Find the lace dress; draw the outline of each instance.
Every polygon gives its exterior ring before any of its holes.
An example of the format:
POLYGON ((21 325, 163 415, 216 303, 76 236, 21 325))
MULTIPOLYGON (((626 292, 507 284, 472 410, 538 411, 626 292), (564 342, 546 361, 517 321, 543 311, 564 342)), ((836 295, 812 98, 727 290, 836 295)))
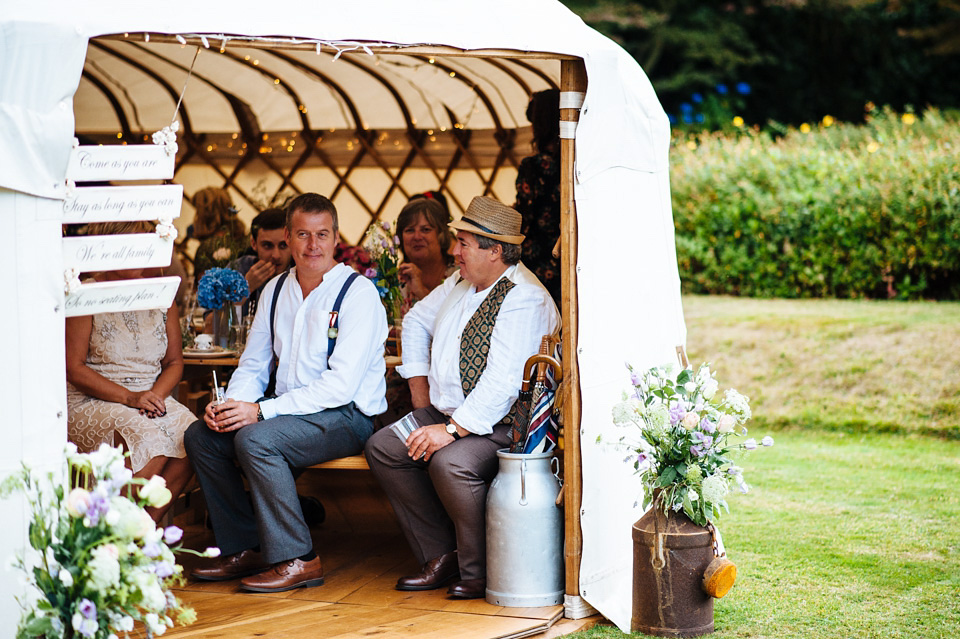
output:
MULTIPOLYGON (((168 396, 165 401, 167 413, 164 417, 151 418, 139 414, 138 409, 88 396, 68 383, 68 437, 83 453, 97 449, 101 443, 113 444, 115 432, 120 435, 129 451, 132 469, 137 473, 151 459, 158 456, 184 458, 183 433, 196 418, 186 407, 168 396)), ((86 365, 106 378, 132 391, 150 390, 161 371, 160 365, 167 348, 166 311, 147 310, 94 315, 86 365)))

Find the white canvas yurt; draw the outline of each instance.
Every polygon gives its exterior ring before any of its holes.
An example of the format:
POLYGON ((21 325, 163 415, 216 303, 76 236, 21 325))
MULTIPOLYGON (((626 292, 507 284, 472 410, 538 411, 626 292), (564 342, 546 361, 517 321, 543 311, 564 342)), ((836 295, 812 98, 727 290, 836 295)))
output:
MULTIPOLYGON (((631 524, 642 514, 635 505, 640 486, 619 452, 596 444, 597 436, 613 429, 609 412, 628 382, 624 362, 643 367, 672 361, 685 338, 668 182, 669 123, 649 82, 635 60, 554 0, 395 3, 379 0, 332 3, 270 2, 18 2, 3 0, 0 15, 0 212, 9 237, 3 259, 5 312, 0 320, 6 424, 0 449, 0 476, 26 463, 43 470, 57 468, 66 438, 66 390, 63 343, 65 295, 61 224, 69 191, 68 168, 76 137, 87 145, 149 145, 151 134, 177 121, 180 125, 172 182, 184 186, 183 211, 176 223, 182 234, 193 216, 187 197, 205 185, 227 186, 247 220, 273 196, 310 190, 331 195, 341 212, 344 239, 355 243, 373 220, 394 218, 410 193, 443 188, 457 217, 473 195, 488 194, 512 205, 517 162, 531 151, 525 109, 532 92, 554 87, 561 89, 564 188, 562 239, 565 404, 567 610, 571 616, 595 608, 626 631, 630 627, 632 568, 631 524)), ((6 525, 0 531, 0 556, 26 547, 25 505, 11 499, 0 504, 6 525)), ((12 636, 19 613, 14 597, 22 593, 15 574, 0 572, 0 635, 12 636)))

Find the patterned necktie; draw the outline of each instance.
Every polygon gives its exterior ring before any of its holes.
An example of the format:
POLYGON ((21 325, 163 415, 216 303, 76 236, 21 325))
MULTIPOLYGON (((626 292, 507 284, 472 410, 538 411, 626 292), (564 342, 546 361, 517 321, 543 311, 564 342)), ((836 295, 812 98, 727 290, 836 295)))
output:
MULTIPOLYGON (((461 337, 459 366, 462 389, 465 397, 471 392, 480 378, 486 366, 493 331, 500 308, 506 296, 515 284, 504 276, 496 284, 467 323, 461 337)), ((515 422, 517 407, 515 402, 509 412, 498 424, 511 425, 515 422)))

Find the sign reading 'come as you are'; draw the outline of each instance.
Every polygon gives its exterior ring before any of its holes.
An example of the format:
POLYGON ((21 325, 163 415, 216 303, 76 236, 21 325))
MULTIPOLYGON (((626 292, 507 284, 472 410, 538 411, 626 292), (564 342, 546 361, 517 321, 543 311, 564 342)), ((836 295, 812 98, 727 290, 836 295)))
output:
POLYGON ((80 283, 79 276, 84 273, 163 267, 170 265, 176 231, 171 221, 180 215, 183 186, 162 184, 105 186, 74 186, 74 183, 92 182, 169 179, 173 177, 176 148, 174 125, 153 136, 157 144, 101 146, 75 146, 69 163, 67 196, 64 200, 62 222, 73 224, 148 220, 158 222, 155 233, 80 236, 62 238, 67 317, 73 316, 169 307, 180 283, 180 277, 162 277, 80 283))

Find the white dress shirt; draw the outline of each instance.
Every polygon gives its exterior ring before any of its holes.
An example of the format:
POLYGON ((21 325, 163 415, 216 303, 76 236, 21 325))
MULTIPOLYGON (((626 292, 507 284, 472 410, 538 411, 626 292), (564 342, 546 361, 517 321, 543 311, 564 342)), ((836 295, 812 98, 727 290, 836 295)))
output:
POLYGON ((464 398, 459 369, 461 336, 466 325, 496 283, 479 292, 472 284, 463 296, 447 309, 437 323, 438 313, 460 278, 458 270, 413 307, 403 320, 402 342, 403 364, 396 369, 405 378, 428 376, 431 404, 452 418, 461 428, 482 436, 491 433, 494 425, 506 415, 518 396, 523 376, 523 366, 529 357, 537 353, 543 336, 555 333, 560 324, 560 317, 552 298, 533 273, 521 264, 508 267, 503 275, 516 284, 506 296, 497 316, 491 339, 486 367, 468 397, 464 398))
POLYGON ((276 385, 277 398, 259 402, 265 419, 281 415, 305 415, 354 402, 359 410, 370 417, 386 411, 384 345, 388 331, 385 312, 375 285, 364 277, 355 278, 342 302, 339 314, 339 331, 334 352, 328 361, 328 331, 332 309, 343 285, 354 269, 339 263, 323 276, 323 281, 305 299, 293 268, 284 282, 277 303, 275 326, 276 342, 271 346, 270 319, 273 294, 279 275, 264 286, 244 352, 228 386, 226 397, 253 403, 261 397, 268 383, 272 357, 275 350, 279 360, 276 385))

